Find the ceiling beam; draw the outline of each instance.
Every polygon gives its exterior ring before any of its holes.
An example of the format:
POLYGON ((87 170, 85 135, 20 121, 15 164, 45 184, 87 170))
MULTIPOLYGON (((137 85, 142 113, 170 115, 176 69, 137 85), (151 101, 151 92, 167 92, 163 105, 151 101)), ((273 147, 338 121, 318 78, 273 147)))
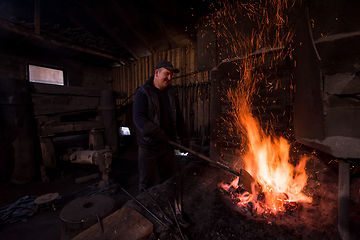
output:
POLYGON ((156 52, 153 48, 145 36, 138 31, 136 29, 132 22, 133 22, 131 18, 130 18, 125 10, 121 7, 119 3, 114 0, 109 0, 109 2, 114 8, 114 9, 119 17, 121 18, 130 29, 137 37, 140 41, 141 40, 148 50, 149 50, 154 56, 156 52))
POLYGON ((76 26, 84 30, 84 32, 85 32, 90 35, 90 36, 95 37, 89 29, 81 22, 72 16, 74 16, 74 11, 73 9, 69 9, 66 13, 66 17, 76 26))
POLYGON ((82 6, 89 15, 99 24, 112 39, 124 48, 132 55, 134 59, 138 60, 139 58, 132 50, 129 46, 122 41, 120 37, 120 33, 116 30, 110 28, 106 22, 101 18, 97 12, 99 12, 95 9, 93 9, 83 4, 81 4, 82 6))
POLYGON ((93 49, 80 45, 69 39, 44 33, 40 35, 34 34, 34 28, 21 25, 22 24, 16 24, 12 22, 0 19, 0 29, 14 33, 23 36, 42 41, 42 42, 50 44, 54 46, 66 48, 93 55, 117 61, 122 61, 120 62, 127 61, 123 58, 107 53, 101 51, 96 49, 93 49))
POLYGON ((177 45, 174 40, 170 33, 165 26, 164 22, 157 13, 154 12, 156 11, 150 11, 153 18, 157 24, 157 25, 164 35, 168 42, 170 46, 170 48, 177 48, 177 45))

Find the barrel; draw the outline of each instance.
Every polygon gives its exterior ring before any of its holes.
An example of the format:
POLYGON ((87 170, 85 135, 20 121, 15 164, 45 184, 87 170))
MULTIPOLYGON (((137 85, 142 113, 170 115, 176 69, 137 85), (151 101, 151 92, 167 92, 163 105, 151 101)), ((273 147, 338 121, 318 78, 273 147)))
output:
POLYGON ((8 77, 0 77, 0 160, 1 178, 6 181, 10 181, 14 183, 23 184, 33 181, 39 173, 40 167, 39 148, 32 100, 31 97, 30 83, 25 79, 20 79, 8 77))

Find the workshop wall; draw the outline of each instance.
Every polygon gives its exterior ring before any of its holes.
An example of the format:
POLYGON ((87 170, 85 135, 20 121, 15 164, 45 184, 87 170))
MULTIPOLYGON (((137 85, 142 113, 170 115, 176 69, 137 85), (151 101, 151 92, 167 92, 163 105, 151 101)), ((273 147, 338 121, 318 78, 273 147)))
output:
POLYGON ((120 118, 121 125, 130 127, 131 131, 135 133, 135 127, 132 120, 132 104, 137 87, 145 82, 148 77, 154 74, 154 67, 157 62, 161 60, 169 60, 175 67, 179 68, 179 73, 173 76, 172 84, 178 89, 179 93, 180 102, 187 128, 191 137, 198 138, 204 140, 208 137, 209 131, 210 92, 210 86, 209 71, 199 71, 197 61, 197 49, 195 45, 188 46, 174 49, 156 54, 156 55, 142 58, 128 65, 113 69, 113 77, 114 81, 113 86, 113 91, 122 91, 127 93, 128 98, 123 100, 117 100, 117 106, 120 118))
POLYGON ((95 110, 99 104, 100 91, 110 89, 112 80, 111 75, 111 69, 77 61, 67 59, 57 55, 53 55, 57 57, 42 56, 28 53, 21 54, 16 51, 13 52, 9 51, 0 53, 0 76, 5 77, 11 77, 21 79, 29 79, 28 74, 28 64, 36 65, 46 67, 62 70, 64 71, 65 86, 57 86, 45 84, 31 83, 32 94, 32 98, 34 105, 35 117, 47 117, 56 114, 60 114, 73 113, 77 111, 95 110), (86 92, 90 92, 88 95, 86 92))
MULTIPOLYGON (((55 137, 54 133, 70 135, 77 134, 76 129, 84 130, 87 134, 93 125, 98 126, 103 125, 94 120, 98 114, 98 108, 100 104, 101 91, 112 89, 111 68, 102 66, 94 62, 93 64, 62 55, 56 52, 40 50, 40 48, 19 46, 17 50, 15 46, 8 46, 0 50, 0 78, 4 80, 3 86, 11 86, 4 81, 18 80, 26 86, 26 94, 30 97, 28 103, 21 105, 25 110, 30 112, 25 116, 30 120, 18 127, 17 122, 24 117, 18 116, 12 117, 10 109, 16 110, 20 107, 2 98, 0 113, 0 122, 7 124, 2 124, 0 138, 2 147, 1 151, 0 176, 3 180, 24 183, 31 181, 39 176, 40 165, 48 166, 39 152, 44 152, 43 147, 40 151, 41 139, 45 134, 55 137), (63 70, 64 74, 65 86, 36 83, 29 83, 28 70, 28 64, 63 70), (18 147, 17 139, 27 139, 26 144, 22 144, 22 150, 18 147), (9 124, 13 124, 12 134, 9 130, 9 124), (70 122, 77 122, 77 125, 69 125, 70 122), (65 128, 59 129, 59 124, 65 128), (18 155, 19 148, 22 155, 18 155)), ((51 167, 56 167, 56 159, 52 158, 51 167)), ((2 89, 5 93, 10 91, 2 89)), ((51 152, 53 147, 51 142, 51 152)))

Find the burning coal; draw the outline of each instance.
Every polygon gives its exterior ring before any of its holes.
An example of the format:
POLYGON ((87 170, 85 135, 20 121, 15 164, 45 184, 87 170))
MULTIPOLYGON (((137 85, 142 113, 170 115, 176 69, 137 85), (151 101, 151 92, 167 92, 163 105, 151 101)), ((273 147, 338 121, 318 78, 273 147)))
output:
POLYGON ((266 212, 275 213, 285 210, 285 205, 294 202, 312 202, 311 198, 301 193, 307 183, 307 175, 305 169, 307 158, 301 158, 294 167, 289 156, 290 145, 285 138, 276 136, 268 129, 262 129, 259 121, 253 114, 252 101, 253 95, 257 93, 256 85, 257 81, 267 81, 258 67, 265 63, 266 52, 276 49, 274 56, 274 60, 289 53, 285 46, 290 42, 292 35, 291 29, 288 29, 288 20, 286 14, 289 8, 289 1, 283 0, 273 0, 271 1, 250 1, 246 3, 223 3, 221 10, 217 11, 214 20, 214 26, 219 37, 226 39, 231 48, 232 52, 239 59, 238 70, 240 78, 237 88, 228 90, 226 97, 230 104, 229 117, 224 120, 231 134, 235 136, 241 136, 244 140, 243 155, 238 157, 244 163, 246 171, 256 180, 252 183, 251 191, 246 191, 238 186, 239 179, 235 179, 231 184, 220 184, 227 191, 231 191, 234 198, 239 206, 246 206, 251 203, 252 208, 258 214, 266 212), (242 32, 245 22, 239 24, 236 15, 240 15, 252 28, 251 32, 242 32), (256 184, 261 185, 261 193, 255 189, 256 184))

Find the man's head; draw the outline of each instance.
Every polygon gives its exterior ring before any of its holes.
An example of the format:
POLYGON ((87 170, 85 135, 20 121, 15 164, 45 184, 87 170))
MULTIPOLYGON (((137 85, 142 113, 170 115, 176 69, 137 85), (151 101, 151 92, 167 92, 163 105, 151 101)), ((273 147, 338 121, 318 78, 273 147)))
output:
POLYGON ((173 70, 174 73, 179 73, 179 69, 173 67, 173 66, 169 61, 163 60, 161 61, 159 61, 155 66, 155 70, 157 69, 164 68, 169 70, 173 70))
POLYGON ((169 61, 163 60, 162 60, 155 65, 154 84, 157 88, 162 90, 166 88, 169 84, 171 82, 173 73, 178 73, 179 71, 178 69, 173 67, 173 66, 169 61))

